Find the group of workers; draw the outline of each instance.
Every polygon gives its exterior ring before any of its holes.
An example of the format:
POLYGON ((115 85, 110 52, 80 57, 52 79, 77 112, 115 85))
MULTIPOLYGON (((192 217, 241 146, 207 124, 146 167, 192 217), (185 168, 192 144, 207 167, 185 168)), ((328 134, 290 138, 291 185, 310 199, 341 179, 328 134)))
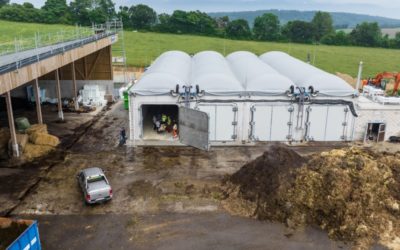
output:
POLYGON ((175 120, 172 120, 171 117, 165 114, 158 114, 154 116, 153 117, 153 129, 158 133, 162 133, 166 132, 168 133, 172 133, 174 139, 178 137, 178 126, 175 120))

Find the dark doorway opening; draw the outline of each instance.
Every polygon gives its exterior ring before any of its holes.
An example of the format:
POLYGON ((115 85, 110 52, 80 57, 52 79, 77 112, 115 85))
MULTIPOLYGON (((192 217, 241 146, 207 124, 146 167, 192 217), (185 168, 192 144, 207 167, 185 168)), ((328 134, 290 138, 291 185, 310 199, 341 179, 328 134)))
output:
POLYGON ((142 105, 142 122, 143 140, 178 140, 179 138, 178 134, 179 114, 179 110, 177 105, 142 105))
POLYGON ((367 128, 365 139, 365 141, 376 142, 380 142, 384 141, 385 135, 386 124, 381 122, 370 122, 372 123, 368 123, 367 128))

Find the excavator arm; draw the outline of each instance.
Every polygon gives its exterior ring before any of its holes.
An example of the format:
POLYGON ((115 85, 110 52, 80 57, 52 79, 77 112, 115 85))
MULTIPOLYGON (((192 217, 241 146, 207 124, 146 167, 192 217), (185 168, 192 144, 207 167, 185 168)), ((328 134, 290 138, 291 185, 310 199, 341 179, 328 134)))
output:
POLYGON ((397 95, 400 85, 400 73, 384 72, 383 72, 376 75, 375 78, 371 79, 370 84, 372 83, 374 86, 379 87, 381 86, 381 83, 383 79, 388 79, 390 78, 395 79, 395 82, 392 95, 397 95))

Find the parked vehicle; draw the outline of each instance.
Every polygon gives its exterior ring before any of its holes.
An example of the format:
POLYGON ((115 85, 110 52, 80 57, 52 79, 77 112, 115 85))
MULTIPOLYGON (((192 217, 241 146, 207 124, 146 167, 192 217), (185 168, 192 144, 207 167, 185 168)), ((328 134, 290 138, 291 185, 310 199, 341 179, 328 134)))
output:
POLYGON ((13 250, 21 250, 25 249, 36 250, 41 250, 41 246, 38 229, 37 222, 33 220, 18 220, 7 218, 0 218, 0 227, 3 232, 2 237, 0 240, 0 249, 13 250))
POLYGON ((112 189, 105 175, 103 170, 97 167, 91 167, 93 168, 88 168, 80 171, 77 176, 78 181, 81 188, 83 192, 85 202, 88 204, 101 203, 112 199, 113 193, 112 189))

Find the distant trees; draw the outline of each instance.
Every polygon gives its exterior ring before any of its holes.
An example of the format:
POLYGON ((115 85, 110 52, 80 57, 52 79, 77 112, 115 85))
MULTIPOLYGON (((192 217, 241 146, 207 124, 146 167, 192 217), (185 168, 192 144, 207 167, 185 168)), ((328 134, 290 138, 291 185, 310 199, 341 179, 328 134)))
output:
POLYGON ((313 33, 314 33, 313 37, 315 41, 320 42, 323 37, 331 34, 334 33, 333 22, 331 15, 329 13, 325 12, 318 11, 314 16, 311 22, 311 23, 313 27, 313 33))
POLYGON ((393 40, 394 47, 399 48, 400 48, 400 32, 398 32, 395 34, 395 38, 393 40))
POLYGON ((187 12, 179 10, 174 11, 170 18, 169 23, 171 29, 178 33, 186 33, 212 35, 216 33, 216 29, 217 25, 216 21, 209 16, 205 13, 198 11, 191 11, 187 12))
POLYGON ((44 21, 47 23, 68 23, 70 18, 68 7, 66 0, 46 0, 43 7, 42 8, 43 12, 43 16, 46 20, 44 21))
POLYGON ((241 39, 239 40, 250 39, 251 37, 251 33, 249 25, 247 21, 243 19, 239 19, 229 22, 226 28, 226 34, 228 38, 235 39, 241 39))
POLYGON ((103 23, 111 19, 116 15, 115 10, 115 6, 112 0, 74 0, 70 2, 69 9, 72 15, 71 22, 76 23, 83 25, 89 26, 93 23, 103 23))
POLYGON ((280 23, 279 18, 275 15, 271 13, 266 13, 261 16, 257 17, 256 18, 254 22, 253 33, 253 35, 256 40, 269 41, 273 41, 278 40, 280 31, 280 23))
POLYGON ((23 3, 22 5, 13 3, 14 4, 7 4, 0 8, 0 19, 9 20, 9 21, 26 22, 43 22, 43 17, 42 13, 40 9, 36 9, 31 3, 23 3))
POLYGON ((311 23, 303 21, 290 21, 283 27, 282 32, 283 35, 292 42, 301 43, 311 43, 313 40, 314 33, 313 32, 313 26, 311 23))
POLYGON ((0 8, 9 3, 9 0, 0 0, 0 8))
POLYGON ((356 45, 360 46, 373 47, 379 46, 382 35, 381 30, 376 22, 372 23, 364 22, 360 24, 359 24, 354 28, 350 34, 350 40, 351 38, 353 44, 356 45))
POLYGON ((129 14, 129 7, 127 6, 119 6, 119 12, 117 14, 118 19, 122 21, 124 25, 124 28, 130 28, 132 27, 129 14))
POLYGON ((138 5, 130 7, 128 13, 128 22, 130 22, 127 27, 132 27, 132 28, 140 30, 149 29, 153 26, 154 26, 157 20, 157 14, 153 9, 146 5, 142 4, 138 4, 138 5))
POLYGON ((337 46, 349 45, 351 44, 350 39, 348 34, 347 34, 343 31, 336 31, 338 32, 333 32, 322 37, 321 43, 329 45, 339 45, 337 46))

